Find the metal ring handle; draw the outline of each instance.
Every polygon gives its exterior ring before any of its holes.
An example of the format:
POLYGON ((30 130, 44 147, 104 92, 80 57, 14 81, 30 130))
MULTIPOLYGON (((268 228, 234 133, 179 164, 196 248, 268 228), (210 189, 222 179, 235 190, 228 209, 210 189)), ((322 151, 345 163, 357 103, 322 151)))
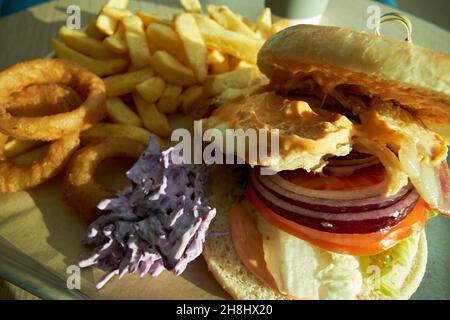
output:
POLYGON ((407 31, 407 38, 404 40, 408 42, 408 43, 412 43, 412 24, 409 18, 401 13, 393 12, 392 13, 388 13, 384 14, 380 17, 380 20, 375 29, 375 34, 379 36, 381 36, 380 29, 382 23, 391 22, 399 22, 404 26, 407 31))

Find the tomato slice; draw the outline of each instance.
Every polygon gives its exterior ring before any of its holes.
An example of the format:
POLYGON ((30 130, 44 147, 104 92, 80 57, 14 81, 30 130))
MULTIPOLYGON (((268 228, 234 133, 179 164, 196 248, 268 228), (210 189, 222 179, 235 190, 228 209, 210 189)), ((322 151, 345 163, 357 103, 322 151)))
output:
MULTIPOLYGON (((257 223, 252 215, 248 211, 247 206, 242 202, 236 202, 231 208, 229 217, 230 231, 231 236, 235 250, 239 258, 248 270, 267 286, 272 289, 281 293, 272 274, 268 268, 265 259, 262 236, 257 227, 257 223)), ((283 293, 282 294, 293 300, 298 300, 299 298, 283 293)), ((301 300, 305 300, 303 297, 301 300)))
POLYGON ((368 256, 376 254, 384 251, 416 232, 421 231, 426 223, 429 209, 428 205, 420 198, 411 212, 402 220, 396 225, 388 230, 382 230, 378 232, 365 234, 342 234, 320 231, 298 224, 275 213, 262 202, 255 193, 250 185, 247 187, 247 197, 256 210, 271 224, 288 233, 325 250, 344 254, 368 256))
POLYGON ((385 169, 380 165, 370 167, 359 170, 352 174, 347 176, 326 176, 302 170, 284 171, 277 173, 283 178, 294 184, 298 185, 305 188, 316 190, 343 191, 362 189, 380 183, 384 180, 386 173, 385 169))

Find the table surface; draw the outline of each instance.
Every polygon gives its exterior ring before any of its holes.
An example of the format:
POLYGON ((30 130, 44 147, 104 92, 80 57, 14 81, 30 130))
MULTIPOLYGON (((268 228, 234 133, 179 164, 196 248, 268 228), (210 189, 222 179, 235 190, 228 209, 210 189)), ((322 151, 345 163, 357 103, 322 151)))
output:
MULTIPOLYGON (((4 18, 0 19, 0 70, 19 61, 47 56, 51 52, 50 41, 51 37, 57 37, 58 29, 64 24, 67 17, 66 10, 69 5, 78 4, 82 11, 82 25, 86 25, 95 18, 96 14, 105 1, 99 0, 62 0, 50 2, 4 18)), ((427 232, 429 243, 429 261, 424 281, 414 297, 420 299, 429 299, 450 298, 450 290, 448 286, 450 279, 447 267, 450 263, 448 252, 450 245, 450 221, 439 217, 430 221, 427 227, 427 232)), ((357 1, 349 0, 342 0, 338 1, 331 1, 322 20, 322 24, 340 26, 368 32, 366 24, 367 16, 366 10, 368 6, 375 3, 364 0, 357 1)), ((414 43, 439 51, 450 53, 450 33, 420 19, 408 14, 413 24, 413 37, 414 43)), ((149 11, 162 16, 170 17, 178 6, 178 0, 155 0, 151 3, 134 1, 130 5, 131 11, 142 10, 149 11)), ((254 19, 263 7, 263 1, 233 1, 231 7, 250 19, 254 19)), ((385 29, 385 34, 403 38, 403 29, 393 26, 385 29)), ((377 3, 381 7, 382 13, 391 11, 391 9, 377 3)), ((7 221, 2 221, 0 208, 0 226, 7 221)), ((217 2, 228 3, 225 0, 217 2)))
MULTIPOLYGON (((46 56, 51 50, 49 38, 57 36, 58 30, 67 17, 66 10, 69 5, 78 4, 82 10, 82 24, 86 25, 95 18, 96 13, 105 1, 101 0, 62 0, 58 1, 52 1, 43 5, 31 8, 25 11, 0 19, 0 42, 2 50, 0 50, 0 70, 19 61, 46 56)), ((366 9, 371 3, 365 0, 354 1, 348 0, 330 1, 328 8, 322 20, 323 24, 343 26, 359 30, 367 30, 366 24, 367 16, 366 9)), ((444 30, 408 14, 413 23, 413 38, 415 43, 437 50, 450 53, 450 33, 444 30)), ((135 1, 130 4, 131 10, 149 8, 154 12, 163 15, 169 15, 174 7, 178 8, 178 0, 153 0, 152 3, 135 1)), ((254 19, 263 6, 263 1, 232 1, 232 9, 238 10, 250 19, 254 19)), ((381 7, 383 12, 393 10, 377 3, 381 7)), ((228 2, 225 0, 216 0, 224 3, 228 2)))

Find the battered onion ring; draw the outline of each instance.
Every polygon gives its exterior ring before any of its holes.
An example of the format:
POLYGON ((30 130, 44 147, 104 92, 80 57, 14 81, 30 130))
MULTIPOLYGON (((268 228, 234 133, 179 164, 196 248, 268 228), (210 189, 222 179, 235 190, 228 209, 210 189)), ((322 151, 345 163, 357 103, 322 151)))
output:
POLYGON ((48 141, 58 139, 66 135, 90 126, 101 120, 106 113, 105 101, 106 97, 105 85, 101 79, 94 74, 71 62, 58 59, 37 59, 17 64, 5 70, 0 73, 0 132, 19 139, 28 140, 41 140, 48 141), (14 116, 8 112, 8 101, 10 96, 30 85, 39 85, 58 84, 73 88, 82 97, 87 99, 77 108, 68 112, 40 117, 30 117, 14 116))
POLYGON ((119 157, 125 157, 137 159, 145 149, 146 145, 135 140, 113 138, 115 139, 107 139, 95 144, 91 144, 79 150, 70 161, 67 170, 64 183, 64 199, 67 204, 78 212, 87 223, 91 223, 101 215, 97 207, 100 201, 114 197, 118 191, 106 188, 97 183, 94 178, 95 170, 102 161, 108 158, 119 157))
POLYGON ((7 104, 7 109, 10 114, 14 116, 29 117, 39 117, 61 113, 69 112, 81 104, 82 100, 79 94, 71 88, 63 85, 55 84, 50 84, 48 85, 31 85, 18 92, 13 93, 9 98, 7 104))
MULTIPOLYGON (((50 84, 48 85, 31 85, 18 92, 16 92, 9 97, 8 103, 8 110, 13 116, 34 117, 40 117, 63 112, 67 112, 80 105, 82 100, 78 93, 69 87, 56 84, 50 84)), ((21 140, 12 138, 4 145, 4 152, 7 158, 11 158, 24 153, 31 149, 43 144, 45 142, 34 140, 21 140)))
POLYGON ((50 179, 59 173, 71 156, 76 150, 79 144, 79 133, 75 132, 67 135, 51 143, 45 156, 28 164, 18 164, 8 161, 3 151, 4 144, 8 138, 6 135, 0 134, 0 193, 18 192, 38 185, 50 179))

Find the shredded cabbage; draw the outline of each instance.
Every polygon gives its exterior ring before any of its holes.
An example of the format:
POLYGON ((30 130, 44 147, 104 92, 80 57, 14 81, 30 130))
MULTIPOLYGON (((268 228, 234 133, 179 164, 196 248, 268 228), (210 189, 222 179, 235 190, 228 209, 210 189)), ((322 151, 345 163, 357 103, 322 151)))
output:
POLYGON ((99 289, 115 275, 121 276, 125 273, 139 272, 141 276, 148 274, 156 277, 166 268, 176 275, 181 274, 189 263, 201 254, 207 230, 217 210, 209 205, 209 201, 204 192, 207 176, 206 166, 181 164, 182 155, 180 150, 171 148, 161 153, 156 138, 152 135, 152 141, 147 149, 127 174, 134 185, 122 191, 113 199, 105 200, 99 204, 99 209, 104 210, 105 214, 91 224, 84 243, 96 247, 90 257, 79 262, 80 267, 96 266, 106 272, 104 276, 97 285, 99 289))

